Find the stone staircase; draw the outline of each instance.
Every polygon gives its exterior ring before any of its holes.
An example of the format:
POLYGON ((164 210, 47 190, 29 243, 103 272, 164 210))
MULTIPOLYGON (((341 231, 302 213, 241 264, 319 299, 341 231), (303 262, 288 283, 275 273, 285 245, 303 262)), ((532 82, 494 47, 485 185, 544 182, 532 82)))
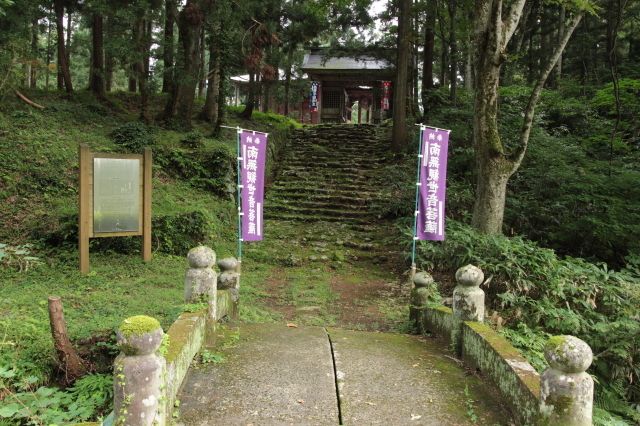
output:
POLYGON ((318 232, 310 232, 304 237, 313 240, 335 240, 341 245, 355 249, 370 250, 375 244, 373 235, 380 228, 379 219, 371 205, 379 195, 380 169, 390 157, 390 142, 385 128, 371 125, 339 125, 334 124, 309 127, 294 131, 278 179, 268 190, 265 205, 265 214, 267 219, 298 222, 310 222, 318 232))

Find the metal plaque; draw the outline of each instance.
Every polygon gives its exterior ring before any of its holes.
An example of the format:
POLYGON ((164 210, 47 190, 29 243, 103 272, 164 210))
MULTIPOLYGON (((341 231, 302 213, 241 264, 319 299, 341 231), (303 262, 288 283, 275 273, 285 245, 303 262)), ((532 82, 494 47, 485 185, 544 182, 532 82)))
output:
POLYGON ((93 233, 100 233, 138 232, 141 228, 140 224, 141 218, 141 160, 134 159, 94 158, 93 177, 93 233))

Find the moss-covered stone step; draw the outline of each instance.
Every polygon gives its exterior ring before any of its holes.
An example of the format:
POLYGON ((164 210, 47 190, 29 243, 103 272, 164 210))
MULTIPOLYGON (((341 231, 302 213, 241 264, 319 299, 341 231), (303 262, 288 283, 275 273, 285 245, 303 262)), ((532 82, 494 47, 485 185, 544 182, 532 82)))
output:
POLYGON ((330 192, 319 192, 305 193, 301 191, 294 190, 288 191, 283 190, 269 193, 269 199, 288 200, 291 202, 296 202, 302 200, 312 200, 322 202, 339 203, 345 205, 365 206, 370 204, 372 200, 372 197, 360 197, 351 192, 351 195, 347 195, 337 194, 332 191, 330 192))
POLYGON ((372 172, 362 171, 356 172, 349 170, 322 168, 302 169, 296 169, 286 168, 281 170, 280 179, 284 180, 288 180, 291 178, 299 178, 321 182, 325 181, 330 182, 340 181, 345 182, 350 182, 367 180, 371 178, 372 172))
POLYGON ((317 209, 325 209, 340 210, 362 212, 369 212, 369 205, 365 202, 356 203, 351 200, 341 201, 334 201, 330 199, 301 198, 297 199, 287 198, 271 197, 266 200, 265 207, 270 207, 277 208, 281 206, 286 206, 298 208, 317 209))
POLYGON ((375 171, 388 162, 386 159, 376 159, 372 158, 364 159, 336 158, 331 158, 324 160, 316 159, 318 158, 309 159, 293 157, 286 160, 285 167, 292 168, 305 168, 350 169, 359 171, 363 170, 368 171, 375 171))
POLYGON ((283 220, 297 222, 338 222, 347 224, 357 230, 364 229, 357 226, 362 225, 368 225, 373 221, 370 219, 347 217, 338 217, 315 215, 309 214, 305 215, 301 215, 297 213, 269 210, 265 210, 264 214, 266 220, 283 220))
POLYGON ((373 188, 358 186, 354 189, 342 189, 331 187, 318 185, 318 181, 293 181, 279 181, 268 188, 268 194, 275 193, 291 194, 306 193, 333 194, 340 196, 369 198, 376 197, 378 193, 373 188))
POLYGON ((294 160, 296 161, 288 161, 282 166, 281 170, 314 170, 326 172, 334 172, 343 173, 343 172, 359 174, 376 172, 377 174, 382 162, 375 162, 375 163, 364 161, 345 161, 339 162, 330 160, 325 162, 325 161, 314 160, 308 161, 294 160))
POLYGON ((330 218, 348 218, 369 219, 373 219, 373 214, 366 210, 344 209, 325 207, 309 207, 297 205, 277 204, 268 201, 265 206, 265 216, 267 211, 292 213, 304 216, 309 215, 330 218))
MULTIPOLYGON (((315 180, 299 179, 300 180, 282 181, 272 186, 273 189, 278 190, 282 188, 295 189, 302 192, 307 191, 326 189, 329 191, 348 192, 356 195, 362 193, 369 193, 376 188, 372 188, 361 185, 339 181, 328 182, 330 181, 319 182, 316 178, 315 180)), ((364 181, 366 184, 368 181, 364 181)))
POLYGON ((344 145, 337 143, 328 143, 324 144, 314 141, 313 143, 297 144, 292 144, 288 147, 292 152, 302 154, 310 154, 325 153, 335 155, 352 155, 357 156, 361 155, 376 156, 381 156, 387 152, 389 147, 370 144, 362 144, 344 145))

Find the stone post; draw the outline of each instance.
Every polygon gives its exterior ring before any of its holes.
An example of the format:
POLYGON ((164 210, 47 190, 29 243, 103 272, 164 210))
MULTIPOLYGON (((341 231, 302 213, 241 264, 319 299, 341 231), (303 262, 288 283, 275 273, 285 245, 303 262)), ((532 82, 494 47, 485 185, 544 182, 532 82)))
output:
POLYGON ((187 256, 189 267, 186 273, 185 280, 185 303, 200 303, 204 302, 208 303, 208 316, 214 321, 216 321, 217 284, 217 277, 216 273, 212 268, 216 260, 216 254, 211 248, 204 246, 199 246, 190 250, 187 256))
POLYGON ((484 279, 484 274, 478 267, 471 265, 467 265, 458 269, 455 275, 457 285, 453 293, 453 312, 456 317, 463 321, 475 321, 482 322, 484 319, 484 313, 485 309, 484 302, 484 291, 479 288, 484 279))
POLYGON ((233 308, 230 314, 232 318, 237 318, 237 308, 239 300, 240 276, 239 270, 240 264, 234 257, 228 257, 218 261, 217 264, 221 271, 218 281, 217 287, 221 290, 229 290, 231 294, 233 303, 233 308))
POLYGON ((162 343, 164 335, 162 328, 156 319, 146 316, 134 316, 124 320, 116 332, 118 345, 122 351, 114 362, 114 405, 115 425, 138 426, 162 426, 166 425, 165 399, 166 362, 164 358, 156 354, 162 343))
POLYGON ((432 295, 433 288, 432 288, 434 281, 431 275, 426 272, 418 272, 413 277, 414 288, 411 292, 410 301, 410 320, 416 327, 419 334, 424 332, 422 325, 422 313, 432 295))
POLYGON ((540 410, 543 424, 553 426, 592 426, 592 420, 594 383, 590 375, 586 371, 592 363, 593 355, 592 351, 588 344, 573 336, 554 336, 549 339, 544 349, 545 357, 550 367, 541 375, 541 399, 540 410))

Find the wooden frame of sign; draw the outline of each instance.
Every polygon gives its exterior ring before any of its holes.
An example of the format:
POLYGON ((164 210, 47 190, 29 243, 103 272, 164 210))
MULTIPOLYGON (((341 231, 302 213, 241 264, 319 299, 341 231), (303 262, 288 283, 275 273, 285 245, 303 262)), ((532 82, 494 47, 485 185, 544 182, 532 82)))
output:
POLYGON ((89 242, 91 238, 134 236, 142 236, 143 244, 142 254, 145 262, 150 261, 152 257, 151 246, 152 155, 152 151, 146 147, 143 155, 133 154, 92 153, 87 145, 81 144, 79 148, 79 255, 80 271, 86 274, 90 271, 89 252, 89 242))

